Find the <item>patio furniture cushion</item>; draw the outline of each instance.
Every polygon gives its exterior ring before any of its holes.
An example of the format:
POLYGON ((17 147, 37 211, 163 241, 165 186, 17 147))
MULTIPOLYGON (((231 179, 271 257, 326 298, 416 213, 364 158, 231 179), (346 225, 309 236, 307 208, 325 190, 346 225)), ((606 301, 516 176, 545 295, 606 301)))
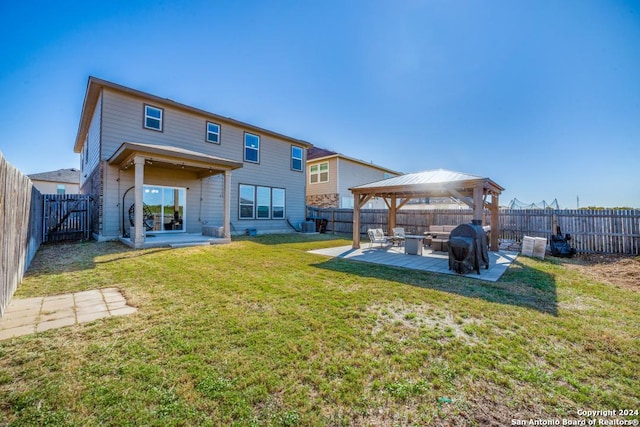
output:
POLYGON ((447 252, 448 250, 448 239, 433 238, 431 246, 433 251, 442 251, 447 252))

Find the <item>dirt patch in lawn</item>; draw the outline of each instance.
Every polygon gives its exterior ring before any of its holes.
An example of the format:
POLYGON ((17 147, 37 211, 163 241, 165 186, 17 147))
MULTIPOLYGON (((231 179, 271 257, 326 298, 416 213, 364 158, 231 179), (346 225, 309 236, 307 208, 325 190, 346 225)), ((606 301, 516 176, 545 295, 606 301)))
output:
POLYGON ((634 257, 615 255, 587 254, 580 254, 565 264, 569 268, 580 271, 583 274, 593 280, 613 285, 622 288, 636 291, 640 291, 640 257, 634 257))

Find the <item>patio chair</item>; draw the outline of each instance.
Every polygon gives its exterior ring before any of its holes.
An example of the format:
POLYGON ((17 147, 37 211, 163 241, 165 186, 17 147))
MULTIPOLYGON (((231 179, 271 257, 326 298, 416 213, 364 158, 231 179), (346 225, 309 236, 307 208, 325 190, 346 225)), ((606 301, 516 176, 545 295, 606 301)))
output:
POLYGON ((370 242, 370 248, 376 243, 380 244, 380 247, 386 246, 389 242, 389 240, 387 236, 385 236, 383 230, 378 228, 379 229, 368 229, 367 232, 370 242))
POLYGON ((405 232, 404 228, 400 227, 392 228, 393 236, 391 239, 393 245, 401 246, 404 244, 405 238, 405 232))

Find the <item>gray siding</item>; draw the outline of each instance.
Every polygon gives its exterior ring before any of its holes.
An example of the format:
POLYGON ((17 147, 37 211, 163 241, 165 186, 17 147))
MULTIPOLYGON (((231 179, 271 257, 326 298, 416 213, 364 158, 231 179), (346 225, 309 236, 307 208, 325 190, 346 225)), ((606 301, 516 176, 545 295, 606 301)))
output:
MULTIPOLYGON (((245 129, 231 124, 221 123, 220 144, 205 143, 205 128, 208 118, 155 103, 148 104, 163 108, 163 133, 143 128, 143 100, 105 88, 103 92, 102 127, 102 161, 108 160, 123 142, 137 142, 178 147, 228 159, 243 162, 245 129)), ((238 196, 239 184, 245 184, 284 188, 286 192, 286 216, 294 223, 300 223, 305 218, 305 172, 291 171, 291 142, 258 133, 260 137, 260 164, 244 163, 244 167, 231 173, 231 212, 232 232, 243 233, 246 228, 256 228, 259 233, 283 231, 291 231, 284 220, 240 220, 238 212, 239 205, 238 196)), ((222 225, 223 179, 219 176, 199 180, 196 176, 172 170, 145 167, 144 183, 160 185, 187 187, 187 232, 201 232, 203 224, 222 225)), ((120 207, 122 195, 133 183, 133 170, 120 171, 117 167, 108 166, 105 173, 105 191, 104 195, 105 217, 103 235, 113 237, 120 235, 122 211, 120 207)), ((127 210, 130 203, 124 202, 127 210)))
POLYGON ((80 169, 81 170, 80 187, 84 185, 85 181, 91 174, 97 166, 100 160, 100 143, 101 129, 102 95, 98 100, 94 113, 91 120, 87 135, 86 143, 87 147, 83 146, 80 169))
MULTIPOLYGON (((346 159, 340 158, 338 161, 339 174, 340 178, 339 182, 338 191, 342 207, 342 201, 345 197, 353 199, 353 195, 349 190, 349 188, 368 183, 378 181, 384 179, 384 171, 379 169, 354 162, 346 159)), ((367 203, 365 207, 375 209, 383 209, 387 206, 382 199, 379 200, 375 199, 367 203)))

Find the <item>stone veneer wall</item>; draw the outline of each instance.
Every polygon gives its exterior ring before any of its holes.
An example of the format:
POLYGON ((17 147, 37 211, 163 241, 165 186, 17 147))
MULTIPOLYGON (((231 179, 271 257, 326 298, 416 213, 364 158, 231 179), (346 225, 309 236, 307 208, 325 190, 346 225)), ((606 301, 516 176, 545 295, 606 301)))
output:
POLYGON ((102 209, 103 193, 103 164, 101 164, 95 168, 80 190, 80 194, 89 194, 91 197, 91 232, 95 234, 101 234, 102 221, 103 215, 102 209))
POLYGON ((331 194, 310 195, 306 197, 306 204, 309 206, 314 206, 324 208, 339 208, 339 194, 334 193, 331 194))

